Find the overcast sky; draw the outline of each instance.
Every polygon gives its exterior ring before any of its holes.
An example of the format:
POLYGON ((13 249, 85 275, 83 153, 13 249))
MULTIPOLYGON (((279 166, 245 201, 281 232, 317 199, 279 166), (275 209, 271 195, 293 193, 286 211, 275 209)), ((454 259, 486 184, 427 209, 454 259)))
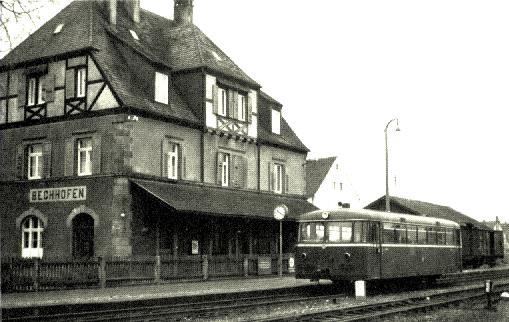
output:
MULTIPOLYGON (((509 181, 509 131, 507 111, 509 102, 509 1, 437 1, 243 0, 194 0, 194 23, 249 75, 262 85, 263 90, 283 104, 283 115, 311 152, 309 158, 339 155, 364 205, 385 194, 385 161, 384 128, 392 118, 399 118, 400 132, 396 132, 394 123, 388 128, 390 166, 397 181, 395 195, 449 206, 479 220, 494 220, 497 214, 502 221, 509 221, 508 185, 509 181)), ((173 1, 142 0, 142 6, 169 18, 173 18, 173 1)), ((48 8, 43 18, 51 18, 68 0, 58 0, 53 9, 48 8)))

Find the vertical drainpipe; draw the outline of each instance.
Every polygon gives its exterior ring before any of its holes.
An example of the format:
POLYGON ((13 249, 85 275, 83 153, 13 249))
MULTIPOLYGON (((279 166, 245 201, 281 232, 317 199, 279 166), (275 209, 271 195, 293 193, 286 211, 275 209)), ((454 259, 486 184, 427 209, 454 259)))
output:
POLYGON ((203 68, 201 69, 202 75, 203 88, 202 99, 202 120, 206 122, 205 123, 202 131, 201 144, 201 182, 204 183, 204 179, 205 161, 205 151, 204 153, 205 146, 204 148, 205 142, 205 136, 207 132, 206 119, 206 85, 207 87, 206 80, 206 74, 204 69, 203 68))
POLYGON ((257 141, 256 146, 257 144, 257 152, 258 172, 257 177, 258 181, 257 186, 259 192, 261 189, 261 155, 260 157, 261 147, 260 145, 257 141))

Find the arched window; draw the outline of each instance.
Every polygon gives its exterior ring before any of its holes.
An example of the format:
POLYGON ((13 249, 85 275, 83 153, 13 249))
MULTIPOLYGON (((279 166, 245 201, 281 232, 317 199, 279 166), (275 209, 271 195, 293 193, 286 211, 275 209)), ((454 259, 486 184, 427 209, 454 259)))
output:
POLYGON ((35 216, 27 216, 23 221, 21 226, 22 234, 22 258, 42 258, 43 254, 42 234, 44 229, 43 224, 41 220, 35 216))

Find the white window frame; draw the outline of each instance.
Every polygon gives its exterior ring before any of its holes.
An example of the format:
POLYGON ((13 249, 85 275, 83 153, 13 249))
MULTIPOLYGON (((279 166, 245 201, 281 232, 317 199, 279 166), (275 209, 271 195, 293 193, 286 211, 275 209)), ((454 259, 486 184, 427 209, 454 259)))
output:
POLYGON ((219 87, 218 88, 218 114, 222 116, 227 116, 228 97, 228 93, 226 89, 219 87))
POLYGON ((27 159, 28 163, 27 170, 28 171, 27 176, 29 180, 40 179, 42 178, 43 166, 43 148, 42 144, 30 144, 27 149, 28 153, 27 154, 27 159), (32 173, 32 168, 34 170, 32 173))
POLYGON ((238 107, 237 115, 239 120, 244 121, 246 121, 247 97, 248 96, 240 93, 238 95, 237 109, 238 107))
POLYGON ((43 98, 43 93, 42 82, 43 76, 41 75, 34 75, 28 77, 27 100, 27 106, 32 106, 41 104, 45 103, 44 99, 43 98))
POLYGON ((77 139, 77 167, 78 171, 77 172, 78 176, 92 175, 92 163, 91 156, 93 148, 92 145, 92 139, 90 137, 77 139), (82 168, 82 161, 84 161, 84 168, 82 168), (82 158, 83 157, 86 159, 82 160, 82 158))
POLYGON ((229 171, 230 155, 226 153, 223 153, 221 163, 221 185, 224 187, 228 187, 229 185, 229 171))
POLYGON ((274 186, 273 188, 275 193, 281 194, 283 191, 283 179, 284 181, 283 174, 284 165, 278 163, 274 163, 273 173, 274 181, 274 186))
POLYGON ((86 68, 82 67, 84 68, 78 68, 76 74, 77 72, 76 81, 76 97, 85 97, 86 95, 86 68))
POLYGON ((27 216, 23 221, 21 227, 21 240, 22 258, 42 258, 43 254, 42 239, 42 234, 44 229, 43 224, 41 220, 35 216, 27 216), (36 243, 34 246, 34 242, 36 243))
POLYGON ((177 143, 169 142, 169 149, 167 153, 167 174, 169 179, 178 179, 179 161, 178 153, 179 151, 179 146, 177 143))
POLYGON ((272 123, 271 121, 272 128, 272 132, 276 134, 280 135, 281 131, 281 112, 277 110, 273 109, 272 110, 272 123))
POLYGON ((155 72, 155 101, 160 103, 167 104, 168 104, 169 79, 168 75, 163 73, 157 72, 155 72))

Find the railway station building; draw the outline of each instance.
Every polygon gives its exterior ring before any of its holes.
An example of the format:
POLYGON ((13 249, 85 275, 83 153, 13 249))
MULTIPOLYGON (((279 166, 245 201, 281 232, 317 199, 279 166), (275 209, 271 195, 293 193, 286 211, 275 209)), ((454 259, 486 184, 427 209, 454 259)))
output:
POLYGON ((29 258, 82 258, 168 254, 174 256, 211 255, 274 254, 278 253, 279 223, 274 217, 274 208, 284 205, 288 211, 283 222, 283 253, 290 253, 297 237, 296 216, 317 208, 306 201, 305 167, 308 150, 283 117, 282 104, 263 92, 260 85, 245 73, 193 23, 193 0, 167 0, 175 9, 174 21, 139 8, 139 1, 74 1, 0 60, 0 190, 1 256, 29 258))

